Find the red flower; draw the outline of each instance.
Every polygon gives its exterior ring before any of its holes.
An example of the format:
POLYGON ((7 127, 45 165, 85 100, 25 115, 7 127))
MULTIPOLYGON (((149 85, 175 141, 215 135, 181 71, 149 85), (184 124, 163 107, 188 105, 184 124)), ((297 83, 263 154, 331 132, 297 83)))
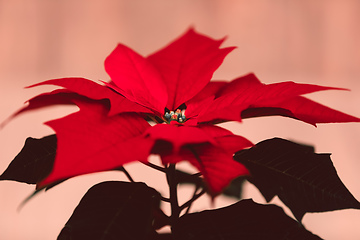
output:
POLYGON ((67 116, 45 123, 55 130, 58 140, 58 147, 53 172, 37 186, 42 187, 53 182, 83 174, 114 169, 132 161, 146 162, 149 154, 153 153, 161 155, 163 164, 176 163, 185 159, 199 169, 212 191, 217 194, 234 178, 248 173, 246 168, 232 159, 234 152, 253 145, 249 141, 213 124, 226 121, 239 121, 243 118, 274 115, 291 117, 314 125, 318 123, 359 121, 359 119, 326 107, 301 96, 303 94, 335 88, 289 82, 264 85, 252 73, 229 82, 221 81, 210 81, 214 72, 221 64, 224 58, 233 48, 219 48, 224 40, 214 40, 190 30, 166 47, 145 58, 120 43, 105 61, 105 68, 111 79, 109 83, 100 84, 81 78, 68 78, 49 80, 35 85, 53 84, 64 88, 37 96, 30 100, 28 105, 17 113, 55 104, 76 104, 81 110, 67 116), (146 121, 151 119, 157 124, 152 126, 146 121))

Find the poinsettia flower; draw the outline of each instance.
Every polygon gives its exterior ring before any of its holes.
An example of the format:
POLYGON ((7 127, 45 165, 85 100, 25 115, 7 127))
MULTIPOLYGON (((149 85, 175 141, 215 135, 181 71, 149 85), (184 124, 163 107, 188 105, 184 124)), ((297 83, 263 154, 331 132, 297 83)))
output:
POLYGON ((112 81, 99 83, 82 78, 66 78, 49 80, 30 87, 48 84, 63 87, 48 93, 41 94, 29 100, 29 104, 16 114, 54 104, 77 104, 79 111, 64 117, 45 123, 55 130, 58 140, 58 148, 53 170, 49 176, 39 183, 39 188, 60 180, 83 174, 114 169, 132 161, 146 162, 149 155, 153 153, 160 155, 164 165, 187 160, 201 172, 210 189, 214 194, 218 193, 237 176, 248 174, 248 170, 241 164, 232 160, 233 153, 253 145, 250 141, 213 124, 226 121, 240 121, 244 118, 275 115, 290 117, 312 124, 331 122, 356 122, 360 119, 337 111, 303 97, 304 94, 336 88, 290 82, 285 82, 266 85, 260 82, 254 74, 249 74, 231 81, 210 81, 214 72, 222 63, 226 55, 235 48, 220 48, 223 40, 215 40, 200 34, 190 29, 185 34, 162 49, 147 57, 142 56, 126 46, 120 43, 105 61, 105 68, 112 81), (151 119, 155 125, 148 124, 151 119))

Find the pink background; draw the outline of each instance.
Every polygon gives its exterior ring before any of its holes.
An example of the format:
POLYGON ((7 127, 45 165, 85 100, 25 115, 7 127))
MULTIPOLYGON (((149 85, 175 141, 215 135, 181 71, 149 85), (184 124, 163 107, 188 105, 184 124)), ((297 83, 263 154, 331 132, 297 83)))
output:
MULTIPOLYGON (((265 83, 278 82, 287 80, 348 88, 352 91, 331 91, 313 94, 309 97, 329 106, 359 117, 360 89, 360 0, 300 0, 296 1, 278 0, 269 1, 263 0, 173 0, 92 1, 88 0, 39 1, 33 0, 0 0, 0 121, 4 120, 28 99, 38 93, 52 89, 47 87, 26 90, 22 87, 47 79, 71 76, 79 76, 91 79, 108 79, 103 67, 104 59, 120 41, 146 56, 156 50, 184 32, 190 26, 194 26, 197 30, 214 38, 228 37, 224 45, 239 47, 230 54, 215 75, 216 79, 231 79, 252 71, 265 83)), ((38 195, 17 212, 17 207, 34 190, 33 186, 5 181, 0 183, 0 239, 16 240, 29 239, 55 239, 86 190, 99 181, 114 179, 124 179, 121 173, 108 172, 74 178, 47 192, 38 195)), ((360 124, 335 124, 321 125, 317 128, 294 120, 274 117, 248 120, 241 124, 232 123, 223 125, 256 143, 262 140, 276 136, 315 145, 317 152, 332 152, 332 159, 341 179, 356 198, 360 199, 359 155, 360 124)), ((43 122, 71 112, 76 108, 55 108, 27 114, 16 119, 0 131, 0 173, 4 170, 21 148, 27 136, 40 137, 53 133, 43 122)), ((360 212, 356 210, 344 210, 326 213, 306 214, 303 221, 308 229, 325 239, 360 239, 360 212)), ((129 169, 136 180, 148 182, 151 187, 160 186, 160 191, 166 194, 165 177, 136 164, 132 164, 129 169)), ((248 183, 244 197, 264 202, 263 198, 253 186, 248 183)), ((203 198, 193 209, 198 210, 209 206, 207 198, 203 198)), ((231 203, 226 199, 218 199, 215 206, 222 206, 231 203)), ((184 189, 186 195, 191 193, 191 189, 184 189)))

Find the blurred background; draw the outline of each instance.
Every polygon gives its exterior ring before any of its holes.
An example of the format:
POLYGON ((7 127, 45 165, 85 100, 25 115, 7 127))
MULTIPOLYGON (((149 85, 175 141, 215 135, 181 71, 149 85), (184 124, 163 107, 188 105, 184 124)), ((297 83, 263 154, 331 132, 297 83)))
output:
MULTIPOLYGON (((102 62, 120 41, 145 56, 162 47, 192 26, 198 31, 214 38, 228 37, 223 46, 237 46, 214 75, 214 79, 229 80, 253 71, 265 84, 289 80, 302 83, 310 83, 351 89, 351 91, 329 91, 308 95, 308 97, 339 110, 360 117, 360 1, 354 0, 251 0, 151 0, 72 0, 52 1, 30 0, 0 0, 0 123, 24 104, 26 100, 39 93, 53 89, 49 87, 39 87, 31 90, 23 87, 48 79, 75 76, 96 80, 108 80, 102 62)), ((31 200, 20 210, 18 208, 22 201, 33 192, 34 186, 8 181, 0 182, 0 239, 13 240, 34 239, 39 240, 55 239, 87 189, 100 181, 115 179, 126 179, 119 173, 110 172, 83 176, 71 179, 45 193, 40 194, 31 200)), ((315 127, 289 119, 278 117, 245 120, 242 124, 229 123, 224 126, 256 143, 262 140, 276 136, 308 144, 314 145, 318 153, 332 153, 332 159, 341 179, 356 198, 360 200, 360 147, 360 124, 331 124, 315 127)), ((0 133, 0 172, 4 171, 29 136, 38 138, 53 133, 43 122, 60 117, 77 109, 61 107, 22 115, 11 122, 0 133)), ((307 229, 325 239, 360 239, 360 210, 343 210, 334 212, 306 214, 303 221, 307 229)), ((167 188, 163 176, 136 164, 130 164, 129 169, 135 180, 148 182, 150 186, 159 188, 166 195, 167 188)), ((253 198, 256 202, 265 203, 264 199, 252 185, 246 184, 243 198, 253 198)), ((192 210, 198 210, 211 207, 208 198, 204 197, 192 210)), ((224 206, 231 203, 230 199, 221 198, 215 201, 215 207, 224 206)), ((184 189, 184 200, 192 190, 184 189)))

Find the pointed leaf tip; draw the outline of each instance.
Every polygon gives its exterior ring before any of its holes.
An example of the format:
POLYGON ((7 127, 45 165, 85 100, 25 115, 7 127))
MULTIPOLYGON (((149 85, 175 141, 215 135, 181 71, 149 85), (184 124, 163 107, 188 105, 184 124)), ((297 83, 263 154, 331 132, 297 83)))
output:
POLYGON ((105 59, 105 69, 108 74, 117 87, 117 91, 131 101, 154 110, 155 112, 163 113, 168 97, 167 91, 161 75, 157 69, 153 65, 150 61, 126 46, 119 43, 118 45, 109 56, 105 59))
POLYGON ((11 180, 31 184, 35 184, 39 182, 47 176, 51 171, 53 166, 56 153, 57 145, 57 140, 56 135, 51 135, 38 139, 29 137, 26 141, 24 146, 18 155, 13 160, 8 167, 0 177, 0 180, 11 180))
POLYGON ((174 110, 182 104, 189 100, 202 90, 210 81, 214 72, 221 64, 228 53, 234 49, 232 48, 219 48, 223 40, 216 40, 196 32, 191 27, 187 32, 172 42, 164 48, 148 56, 147 59, 158 69, 162 76, 169 95, 168 101, 166 107, 171 110, 174 110))
POLYGON ((283 116, 293 118, 316 126, 317 123, 350 122, 359 122, 360 119, 325 106, 304 97, 302 95, 325 90, 345 90, 340 88, 329 87, 310 84, 300 84, 289 81, 270 84, 262 84, 257 77, 252 73, 238 78, 228 83, 216 93, 216 97, 213 103, 199 115, 198 122, 229 121, 240 121, 245 118, 268 116, 283 116))
POLYGON ((290 208, 296 218, 300 221, 306 212, 321 212, 351 208, 360 209, 360 203, 353 196, 344 185, 339 178, 330 158, 330 154, 316 154, 313 147, 295 143, 281 138, 275 138, 260 142, 250 149, 240 151, 235 154, 234 159, 243 164, 248 168, 251 174, 250 181, 258 188, 268 202, 276 195, 290 208))

